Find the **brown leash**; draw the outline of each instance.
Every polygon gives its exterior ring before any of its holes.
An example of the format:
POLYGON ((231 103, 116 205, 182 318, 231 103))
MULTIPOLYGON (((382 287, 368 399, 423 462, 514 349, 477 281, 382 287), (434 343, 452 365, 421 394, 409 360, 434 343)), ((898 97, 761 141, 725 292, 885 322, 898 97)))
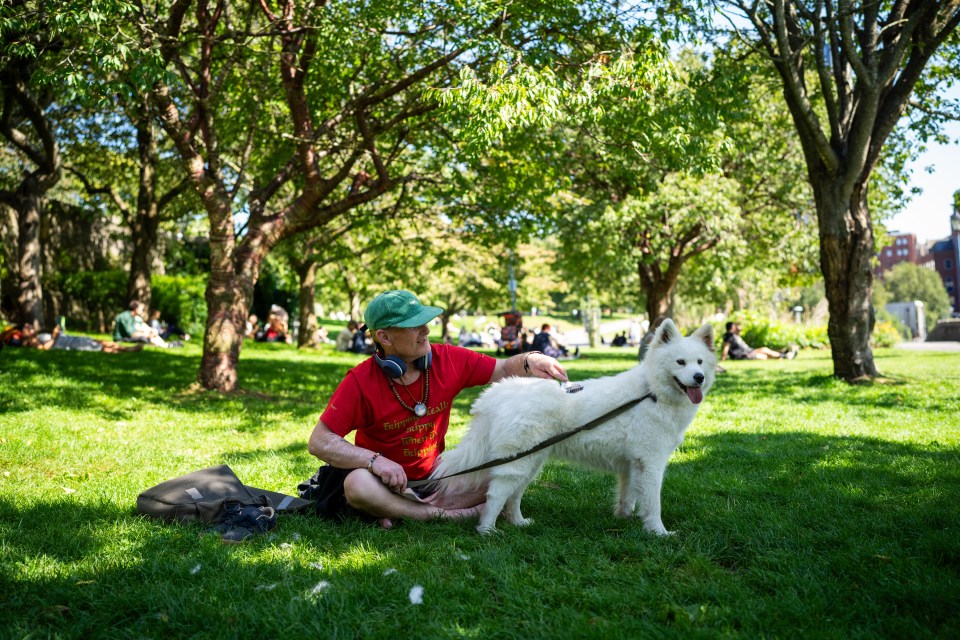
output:
POLYGON ((555 435, 527 450, 508 456, 495 459, 462 471, 437 478, 427 478, 406 483, 408 487, 417 487, 434 483, 447 479, 502 465, 524 458, 584 431, 590 430, 624 413, 645 400, 650 399, 657 403, 656 395, 651 392, 640 398, 632 400, 585 424, 570 431, 555 435))

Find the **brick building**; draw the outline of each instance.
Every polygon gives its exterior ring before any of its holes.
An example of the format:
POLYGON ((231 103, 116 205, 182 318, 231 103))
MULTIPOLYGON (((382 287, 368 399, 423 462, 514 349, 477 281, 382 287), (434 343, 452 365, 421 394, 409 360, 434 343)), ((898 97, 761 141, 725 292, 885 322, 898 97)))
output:
POLYGON ((960 313, 960 260, 960 209, 954 211, 951 217, 951 235, 944 239, 932 242, 926 252, 928 258, 932 263, 933 267, 941 277, 951 301, 952 308, 954 313, 960 313))
POLYGON ((878 264, 874 271, 875 275, 882 279, 884 273, 897 264, 903 262, 910 262, 933 269, 939 274, 949 296, 954 313, 960 313, 960 208, 956 208, 950 217, 951 233, 949 237, 940 240, 930 241, 923 245, 918 245, 915 234, 891 232, 890 237, 892 243, 882 248, 878 256, 878 264))
POLYGON ((881 279, 883 274, 897 264, 903 262, 908 262, 919 264, 918 244, 915 234, 909 233, 890 232, 891 244, 881 249, 879 256, 879 263, 873 272, 881 279))

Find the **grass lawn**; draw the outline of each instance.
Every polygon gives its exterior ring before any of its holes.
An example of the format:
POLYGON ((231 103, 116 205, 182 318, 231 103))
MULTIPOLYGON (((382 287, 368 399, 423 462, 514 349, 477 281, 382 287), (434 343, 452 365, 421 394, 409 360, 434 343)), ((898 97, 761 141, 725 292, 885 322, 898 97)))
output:
MULTIPOLYGON (((645 533, 639 523, 612 517, 613 477, 552 463, 526 493, 524 512, 537 522, 523 531, 502 522, 499 535, 481 539, 472 521, 403 523, 389 532, 356 522, 334 525, 306 515, 281 516, 274 534, 232 547, 198 527, 167 525, 136 516, 136 494, 155 483, 207 466, 227 462, 247 484, 291 493, 319 464, 305 452, 306 439, 337 382, 359 357, 330 351, 303 354, 281 345, 248 345, 242 354, 240 374, 245 393, 223 396, 194 390, 200 345, 189 343, 185 349, 114 355, 3 349, 0 363, 0 638, 221 638, 397 638, 892 637, 960 637, 960 355, 885 350, 876 354, 887 383, 852 387, 832 379, 828 354, 804 352, 796 361, 729 363, 668 467, 663 494, 663 522, 678 534, 662 539, 645 533), (410 591, 420 586, 424 604, 411 604, 410 591)), ((587 351, 587 357, 567 364, 574 380, 605 375, 633 365, 634 352, 587 351)), ((473 392, 462 394, 454 408, 452 441, 463 435, 473 392)))

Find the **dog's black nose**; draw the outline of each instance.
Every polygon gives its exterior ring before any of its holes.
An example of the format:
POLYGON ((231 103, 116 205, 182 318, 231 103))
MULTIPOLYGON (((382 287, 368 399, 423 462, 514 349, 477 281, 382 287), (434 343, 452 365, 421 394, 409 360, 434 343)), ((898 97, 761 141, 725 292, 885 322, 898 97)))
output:
POLYGON ((694 379, 698 384, 702 384, 705 378, 705 376, 701 373, 697 373, 694 375, 694 379))

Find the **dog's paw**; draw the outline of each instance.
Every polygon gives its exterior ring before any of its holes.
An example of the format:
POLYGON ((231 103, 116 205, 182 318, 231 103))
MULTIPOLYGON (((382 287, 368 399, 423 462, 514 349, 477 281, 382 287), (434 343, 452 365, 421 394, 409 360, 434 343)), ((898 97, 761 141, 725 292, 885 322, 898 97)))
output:
POLYGON ((667 530, 662 524, 648 525, 644 524, 644 529, 653 534, 660 536, 670 536, 675 535, 676 532, 667 530))
POLYGON ((497 533, 497 529, 493 525, 487 526, 481 524, 476 527, 477 532, 481 535, 485 536, 497 533))
POLYGON ((534 524, 534 518, 521 518, 510 523, 519 527, 525 527, 534 524))

